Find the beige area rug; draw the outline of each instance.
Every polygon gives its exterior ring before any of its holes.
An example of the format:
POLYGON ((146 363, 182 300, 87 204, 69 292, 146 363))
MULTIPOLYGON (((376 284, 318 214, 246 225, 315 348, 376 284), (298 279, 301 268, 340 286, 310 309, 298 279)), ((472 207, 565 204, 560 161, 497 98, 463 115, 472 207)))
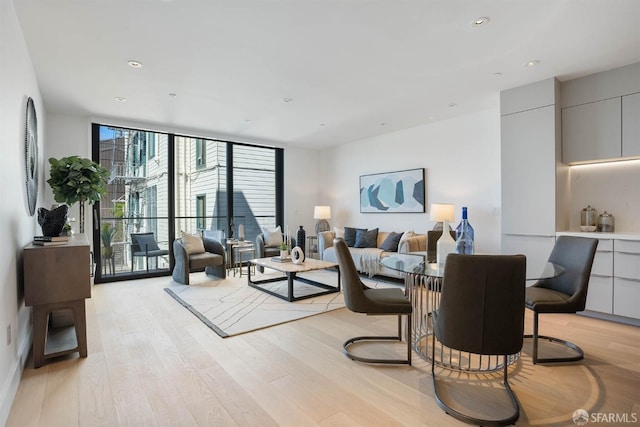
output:
MULTIPOLYGON (((341 292, 314 297, 290 303, 254 288, 248 286, 246 273, 242 278, 230 276, 225 279, 219 279, 200 273, 191 273, 189 286, 173 282, 165 291, 220 336, 225 338, 323 313, 344 307, 344 300, 341 292)), ((330 285, 337 285, 337 272, 329 270, 323 270, 305 273, 300 275, 330 285)), ((402 287, 401 282, 387 282, 376 277, 372 279, 362 277, 362 281, 371 287, 402 287)), ((294 295, 299 296, 320 291, 324 289, 294 281, 294 295)), ((286 280, 265 285, 270 289, 282 294, 286 294, 286 280)), ((261 279, 280 276, 282 274, 265 269, 265 274, 256 273, 252 278, 261 279)))

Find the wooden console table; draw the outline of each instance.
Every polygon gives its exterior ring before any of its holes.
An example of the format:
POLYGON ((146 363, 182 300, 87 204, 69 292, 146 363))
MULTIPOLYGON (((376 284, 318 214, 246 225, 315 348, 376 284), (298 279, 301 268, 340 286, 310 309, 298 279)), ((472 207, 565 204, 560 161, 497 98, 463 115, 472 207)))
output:
POLYGON ((25 305, 32 306, 33 326, 33 346, 34 368, 40 368, 47 359, 79 351, 79 357, 87 357, 86 317, 85 308, 85 299, 91 297, 90 261, 90 249, 88 241, 82 237, 73 237, 65 245, 45 246, 29 245, 24 248, 24 279, 25 305), (73 321, 73 325, 56 328, 49 326, 49 318, 52 312, 71 310, 73 321))

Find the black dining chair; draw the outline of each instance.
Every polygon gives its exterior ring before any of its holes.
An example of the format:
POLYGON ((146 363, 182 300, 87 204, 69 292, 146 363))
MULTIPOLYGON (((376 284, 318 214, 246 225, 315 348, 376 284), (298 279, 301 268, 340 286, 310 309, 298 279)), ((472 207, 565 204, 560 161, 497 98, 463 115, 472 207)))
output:
MULTIPOLYGON (((508 414, 496 415, 496 402, 485 397, 486 386, 481 383, 478 387, 479 391, 458 400, 453 389, 461 388, 464 378, 459 378, 447 387, 448 393, 442 393, 441 380, 437 379, 435 369, 435 343, 431 346, 432 376, 436 402, 446 413, 464 422, 481 425, 507 425, 515 423, 519 417, 520 409, 518 401, 508 382, 508 357, 521 351, 523 343, 526 260, 525 255, 467 255, 449 254, 446 262, 439 307, 432 312, 433 330, 436 340, 456 353, 465 352, 477 355, 503 356, 503 384, 509 398, 510 405, 508 414)), ((474 371, 473 380, 478 381, 483 373, 474 371)), ((489 381, 494 379, 492 374, 487 373, 489 381)))
POLYGON ((408 296, 400 288, 370 288, 361 281, 353 260, 345 241, 341 238, 333 240, 342 280, 344 298, 346 307, 353 312, 371 315, 398 315, 398 336, 360 336, 349 339, 343 345, 344 354, 353 360, 367 363, 390 364, 406 364, 411 365, 412 347, 411 333, 410 329, 411 325, 412 305, 408 296), (402 316, 407 316, 406 331, 407 359, 373 358, 358 356, 349 351, 349 347, 354 344, 367 341, 402 341, 402 316))
POLYGON ((597 239, 569 236, 559 236, 556 241, 548 260, 564 268, 564 273, 556 277, 539 281, 526 289, 526 308, 532 310, 534 315, 533 328, 533 334, 524 337, 533 339, 533 351, 532 358, 534 364, 541 363, 571 362, 583 359, 584 353, 580 347, 566 340, 547 336, 539 335, 539 315, 546 313, 576 313, 585 309, 590 274, 598 243, 597 239), (539 357, 539 343, 540 339, 560 344, 572 350, 573 355, 543 358, 539 357))

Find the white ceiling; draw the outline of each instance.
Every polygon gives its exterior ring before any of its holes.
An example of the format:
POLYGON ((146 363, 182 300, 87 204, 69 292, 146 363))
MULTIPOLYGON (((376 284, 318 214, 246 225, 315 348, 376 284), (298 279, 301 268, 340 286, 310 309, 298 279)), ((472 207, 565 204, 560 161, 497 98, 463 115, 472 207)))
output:
POLYGON ((230 135, 235 140, 317 147, 333 145, 498 106, 499 91, 555 76, 564 80, 640 61, 640 0, 338 0, 13 0, 34 66, 47 111, 111 118, 192 130, 207 135, 230 135), (491 18, 488 25, 473 29, 471 22, 482 15, 491 18), (128 60, 139 60, 144 66, 136 70, 127 65, 128 60), (540 60, 538 67, 524 67, 528 60, 540 60), (117 102, 115 97, 125 97, 127 102, 117 102))

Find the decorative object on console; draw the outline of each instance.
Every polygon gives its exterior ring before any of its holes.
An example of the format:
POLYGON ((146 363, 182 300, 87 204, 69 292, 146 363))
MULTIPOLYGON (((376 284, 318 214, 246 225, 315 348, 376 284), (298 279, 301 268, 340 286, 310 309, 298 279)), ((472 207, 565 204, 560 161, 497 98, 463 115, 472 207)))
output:
POLYGON ((40 224, 44 236, 59 236, 63 229, 67 219, 68 205, 55 206, 55 204, 50 211, 42 207, 38 209, 38 223, 40 224))
POLYGON ((615 217, 609 213, 605 210, 603 214, 599 215, 598 219, 597 232, 615 232, 615 217))
POLYGON ((597 221, 598 217, 597 210, 589 205, 587 207, 582 209, 581 214, 581 221, 580 230, 587 232, 592 232, 597 230, 597 221))
POLYGON ((316 235, 323 231, 329 231, 330 227, 327 220, 331 218, 331 210, 330 206, 314 206, 314 219, 318 220, 315 227, 316 235))
MULTIPOLYGON (((454 221, 454 204, 431 204, 430 213, 430 221, 443 221, 443 230, 449 230, 449 222, 454 221)), ((437 243, 437 262, 440 267, 445 265, 447 254, 456 252, 456 243, 449 233, 443 232, 437 243)))
POLYGON ((77 202, 80 202, 80 233, 84 233, 84 205, 85 201, 92 204, 100 200, 101 196, 107 193, 106 184, 110 176, 110 171, 92 160, 75 156, 71 156, 58 159, 52 158, 48 159, 51 166, 50 171, 50 179, 46 181, 51 186, 54 196, 56 202, 65 203, 70 206, 77 202))
POLYGON ((360 213, 425 213, 425 187, 424 168, 360 176, 360 213))
POLYGON ((301 224, 297 232, 296 238, 298 245, 301 249, 304 253, 305 252, 306 232, 303 227, 301 224))
POLYGON ((294 264, 300 264, 304 262, 305 256, 303 251, 298 245, 291 250, 291 259, 294 264))
POLYGON ((238 237, 239 241, 243 241, 245 240, 244 225, 245 224, 240 224, 238 227, 238 237))
POLYGON ((29 97, 27 101, 26 112, 25 150, 26 185, 26 189, 29 212, 30 217, 35 215, 38 189, 38 143, 37 118, 33 99, 29 97))

